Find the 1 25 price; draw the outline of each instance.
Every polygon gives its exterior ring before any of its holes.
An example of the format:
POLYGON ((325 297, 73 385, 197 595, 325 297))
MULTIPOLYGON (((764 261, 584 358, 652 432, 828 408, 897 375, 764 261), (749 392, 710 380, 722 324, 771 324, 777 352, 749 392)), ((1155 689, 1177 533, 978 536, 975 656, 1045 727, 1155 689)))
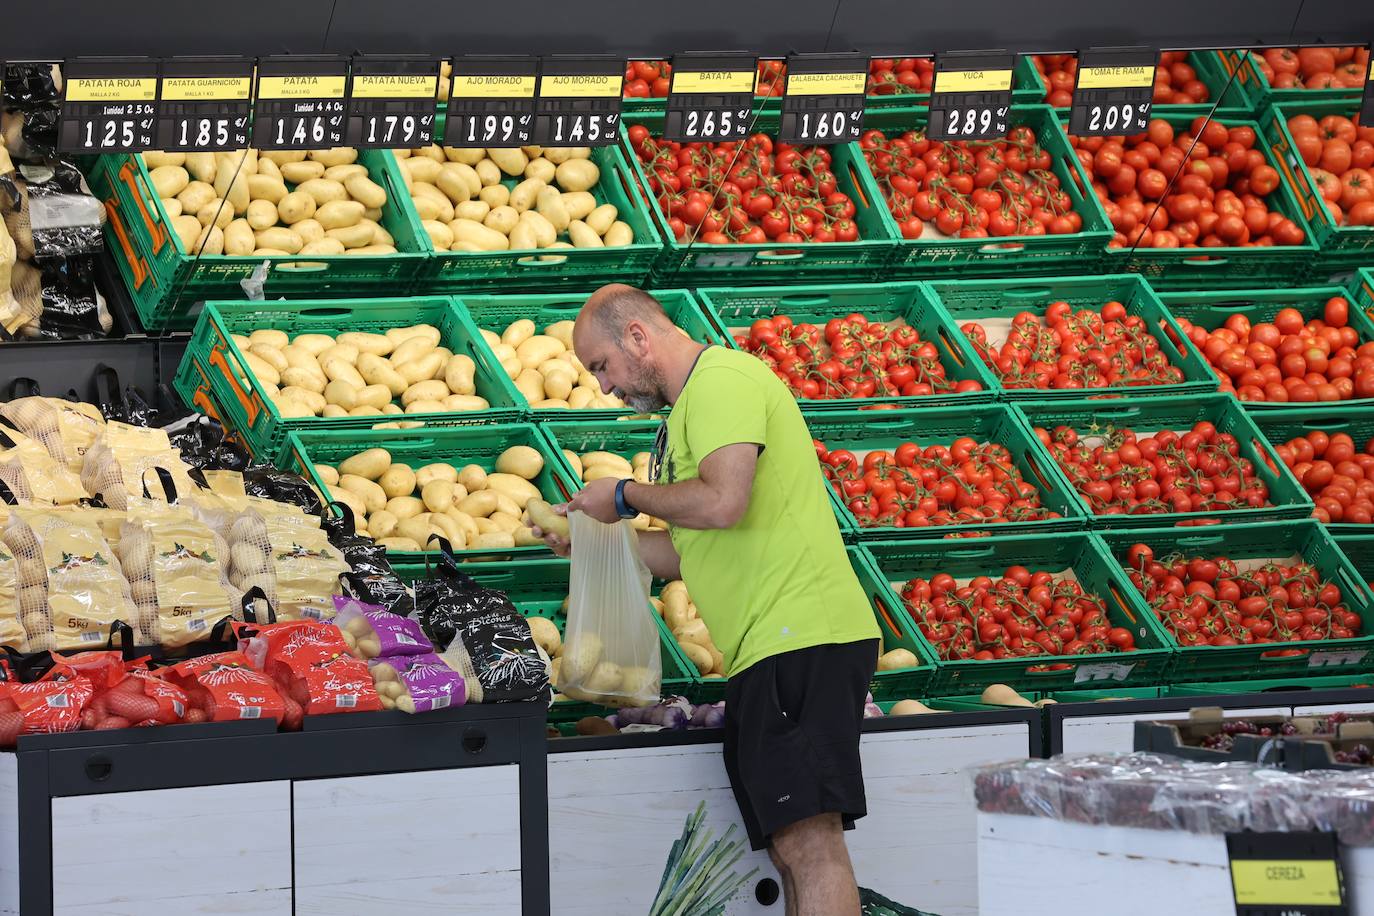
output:
POLYGON ((432 130, 433 118, 428 116, 385 114, 366 114, 364 118, 363 135, 367 144, 383 143, 405 148, 428 145, 432 140, 432 130))
POLYGON ((84 148, 113 149, 126 149, 135 147, 137 122, 130 120, 107 120, 102 123, 91 121, 86 121, 82 144, 84 148))
POLYGON ((1133 133, 1147 130, 1149 125, 1148 116, 1150 109, 1149 103, 1141 104, 1122 103, 1118 104, 1091 105, 1088 109, 1088 130, 1096 133, 1102 131, 1110 133, 1133 133))
POLYGON ((950 137, 974 137, 1001 136, 1006 134, 1008 109, 1002 106, 996 109, 985 107, 977 107, 965 109, 952 108, 947 112, 945 133, 950 137))
POLYGON ((804 112, 798 116, 798 138, 802 141, 814 141, 857 140, 861 133, 862 111, 831 111, 818 113, 804 112))

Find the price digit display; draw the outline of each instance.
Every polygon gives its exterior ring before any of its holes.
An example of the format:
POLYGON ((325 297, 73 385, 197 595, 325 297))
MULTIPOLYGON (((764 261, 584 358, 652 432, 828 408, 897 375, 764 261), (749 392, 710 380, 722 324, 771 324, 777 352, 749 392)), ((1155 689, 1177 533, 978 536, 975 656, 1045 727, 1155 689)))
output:
POLYGON ((865 57, 855 54, 795 54, 788 57, 785 90, 782 103, 779 137, 782 142, 828 145, 857 141, 862 130, 868 62, 865 57))
POLYGON ((1359 117, 1360 125, 1368 127, 1374 127, 1374 52, 1370 58, 1362 104, 1359 117))
POLYGON ((505 148, 531 145, 533 141, 535 94, 538 84, 538 59, 531 56, 466 56, 453 60, 444 145, 461 148, 505 148))
POLYGON ((356 55, 352 61, 347 134, 348 144, 360 148, 410 148, 428 146, 433 142, 438 81, 438 59, 422 55, 376 57, 369 55, 356 55))
POLYGON ((245 58, 178 58, 164 61, 161 99, 157 123, 157 149, 168 151, 204 151, 244 149, 248 144, 251 107, 253 60, 245 58))
POLYGON ((674 56, 670 89, 665 110, 664 139, 677 142, 725 142, 743 139, 749 131, 757 63, 756 55, 743 54, 684 52, 674 56))
POLYGON ((269 150, 304 150, 325 149, 345 145, 348 90, 348 60, 342 56, 282 55, 262 58, 259 62, 252 139, 254 148, 269 150))
POLYGON ((98 153, 129 152, 153 149, 156 141, 156 125, 160 91, 160 68, 158 62, 147 58, 87 58, 67 61, 64 66, 64 82, 61 112, 58 131, 60 149, 69 152, 98 153))
POLYGON ((1000 138, 1008 133, 1014 55, 1004 51, 974 51, 937 55, 931 96, 927 134, 932 140, 974 140, 1000 138))
POLYGON ((536 106, 534 137, 536 144, 554 146, 606 146, 618 143, 625 61, 611 56, 547 57, 542 62, 536 106))
POLYGON ((1148 128, 1152 104, 1154 77, 1158 55, 1155 50, 1147 48, 1091 48, 1080 51, 1068 131, 1075 136, 1104 136, 1140 134, 1148 128))

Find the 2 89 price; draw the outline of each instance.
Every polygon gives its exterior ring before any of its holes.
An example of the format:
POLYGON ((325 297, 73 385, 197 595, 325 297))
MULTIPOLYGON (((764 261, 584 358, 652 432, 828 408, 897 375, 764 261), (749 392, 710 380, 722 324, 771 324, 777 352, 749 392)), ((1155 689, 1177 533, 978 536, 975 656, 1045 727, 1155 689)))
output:
POLYGON ((1131 103, 1122 103, 1113 105, 1092 105, 1088 111, 1088 130, 1096 133, 1102 131, 1110 133, 1133 133, 1147 130, 1149 125, 1147 115, 1151 106, 1147 104, 1136 105, 1131 103))
POLYGON ((366 144, 382 143, 402 147, 412 147, 429 143, 431 139, 423 129, 431 119, 413 115, 385 115, 369 114, 364 117, 364 135, 366 144))
POLYGON ((950 137, 980 137, 1005 135, 1008 109, 1004 107, 995 109, 985 108, 953 109, 948 110, 946 122, 946 134, 950 137))

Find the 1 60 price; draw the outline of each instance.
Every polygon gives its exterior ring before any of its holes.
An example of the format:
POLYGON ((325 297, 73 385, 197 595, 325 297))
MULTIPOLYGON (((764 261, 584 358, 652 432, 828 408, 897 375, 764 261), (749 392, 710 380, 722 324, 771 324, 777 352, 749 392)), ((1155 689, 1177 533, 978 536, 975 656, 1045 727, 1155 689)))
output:
POLYGON ((986 136, 990 134, 1006 134, 1007 107, 991 108, 950 109, 947 115, 945 132, 949 137, 966 136, 986 136))
POLYGON ((838 139, 857 139, 861 133, 862 111, 833 111, 818 113, 804 112, 799 115, 798 128, 798 139, 818 141, 838 139))
POLYGON ((1150 109, 1150 103, 1135 104, 1127 103, 1110 105, 1092 105, 1088 108, 1087 117, 1088 130, 1095 132, 1103 131, 1128 133, 1147 130, 1149 125, 1148 116, 1150 109))

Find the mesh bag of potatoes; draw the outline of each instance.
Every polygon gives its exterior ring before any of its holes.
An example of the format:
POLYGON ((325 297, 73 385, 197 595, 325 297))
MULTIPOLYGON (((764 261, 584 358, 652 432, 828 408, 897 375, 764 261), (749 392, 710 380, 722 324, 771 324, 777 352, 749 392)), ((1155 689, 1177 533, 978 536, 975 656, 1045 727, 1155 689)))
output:
POLYGON ((499 334, 484 328, 481 333, 505 372, 533 408, 620 409, 626 406, 615 394, 602 392, 598 380, 581 364, 573 350, 572 337, 574 322, 570 320, 555 322, 536 334, 537 326, 531 319, 520 319, 511 323, 499 334))
POLYGON ((178 497, 193 494, 197 488, 189 476, 190 468, 182 459, 179 452, 171 447, 166 433, 160 429, 134 426, 119 422, 107 422, 97 440, 86 453, 83 461, 81 481, 87 491, 102 498, 109 507, 119 510, 128 509, 130 502, 155 492, 154 476, 161 480, 166 501, 175 501, 178 497))
POLYGON ((254 150, 213 153, 141 153, 153 187, 185 252, 193 254, 241 256, 331 255, 375 255, 396 254, 395 240, 380 222, 388 199, 384 188, 372 180, 354 148, 343 147, 324 150, 259 152, 254 150))
POLYGON ((83 515, 68 511, 15 508, 4 530, 3 541, 16 562, 20 619, 32 651, 85 649, 106 641, 115 622, 136 623, 139 617, 118 559, 98 526, 83 515))
POLYGON ((16 430, 38 441, 52 456, 76 474, 80 475, 85 453, 94 443, 106 423, 97 407, 91 404, 35 395, 16 399, 0 406, 0 416, 7 420, 16 430))
POLYGON ((437 251, 490 251, 618 247, 634 243, 634 232, 611 203, 599 204, 592 192, 602 177, 589 147, 559 148, 533 146, 511 149, 459 149, 432 145, 425 148, 395 151, 401 174, 427 235, 437 251), (516 180, 514 187, 507 187, 507 180, 516 180))
POLYGON ((295 621, 265 625, 234 624, 242 651, 256 669, 264 672, 274 681, 286 705, 285 727, 298 716, 348 712, 376 711, 383 708, 366 663, 350 655, 338 627, 315 621, 295 621))
POLYGON ((530 503, 540 499, 540 491, 533 482, 544 468, 544 458, 532 446, 511 446, 498 457, 492 474, 473 463, 460 468, 438 461, 415 470, 394 460, 385 448, 370 448, 349 457, 336 466, 316 465, 315 469, 332 497, 350 507, 356 520, 366 520, 359 528, 388 550, 411 551, 439 550, 438 537, 447 541, 452 549, 500 549, 543 544, 522 520, 530 503))
POLYGON ((314 417, 375 416, 486 410, 491 404, 476 393, 474 360, 465 354, 456 354, 440 344, 441 332, 431 325, 424 324, 387 330, 383 333, 345 332, 335 336, 307 332, 291 338, 279 329, 259 329, 246 336, 234 335, 234 340, 251 371, 284 418, 314 417))
POLYGON ((124 524, 117 550, 134 601, 138 608, 139 644, 178 647, 209 638, 218 622, 235 614, 243 597, 228 579, 229 548, 223 538, 197 519, 185 508, 154 506, 133 508, 124 524))
POLYGON ((568 516, 571 535, 578 548, 572 553, 568 611, 558 675, 559 692, 571 698, 616 707, 650 705, 659 701, 662 676, 659 632, 648 603, 650 574, 639 557, 634 529, 623 521, 608 526, 577 511, 568 516))
POLYGON ((326 621, 334 616, 333 596, 340 594, 340 576, 348 571, 347 563, 320 528, 311 526, 304 516, 281 513, 263 515, 261 506, 243 511, 229 526, 227 537, 230 559, 230 580, 242 593, 260 587, 279 620, 317 619, 326 621))
MULTIPOLYGON (((57 460, 37 441, 0 424, 0 482, 7 487, 17 503, 25 505, 54 506, 75 504, 89 496, 77 475, 57 460)), ((6 517, 5 500, 0 496, 0 522, 6 517)))
MULTIPOLYGON (((584 483, 607 477, 614 479, 632 479, 640 483, 650 484, 649 471, 652 460, 651 452, 645 451, 637 452, 628 460, 621 455, 610 451, 596 450, 579 454, 565 448, 562 453, 569 464, 584 483)), ((668 524, 664 520, 641 513, 631 520, 631 525, 638 530, 668 530, 668 524)))
POLYGON ((22 625, 18 601, 18 573, 16 560, 4 543, 0 540, 0 646, 10 647, 20 652, 30 652, 27 635, 22 625))

